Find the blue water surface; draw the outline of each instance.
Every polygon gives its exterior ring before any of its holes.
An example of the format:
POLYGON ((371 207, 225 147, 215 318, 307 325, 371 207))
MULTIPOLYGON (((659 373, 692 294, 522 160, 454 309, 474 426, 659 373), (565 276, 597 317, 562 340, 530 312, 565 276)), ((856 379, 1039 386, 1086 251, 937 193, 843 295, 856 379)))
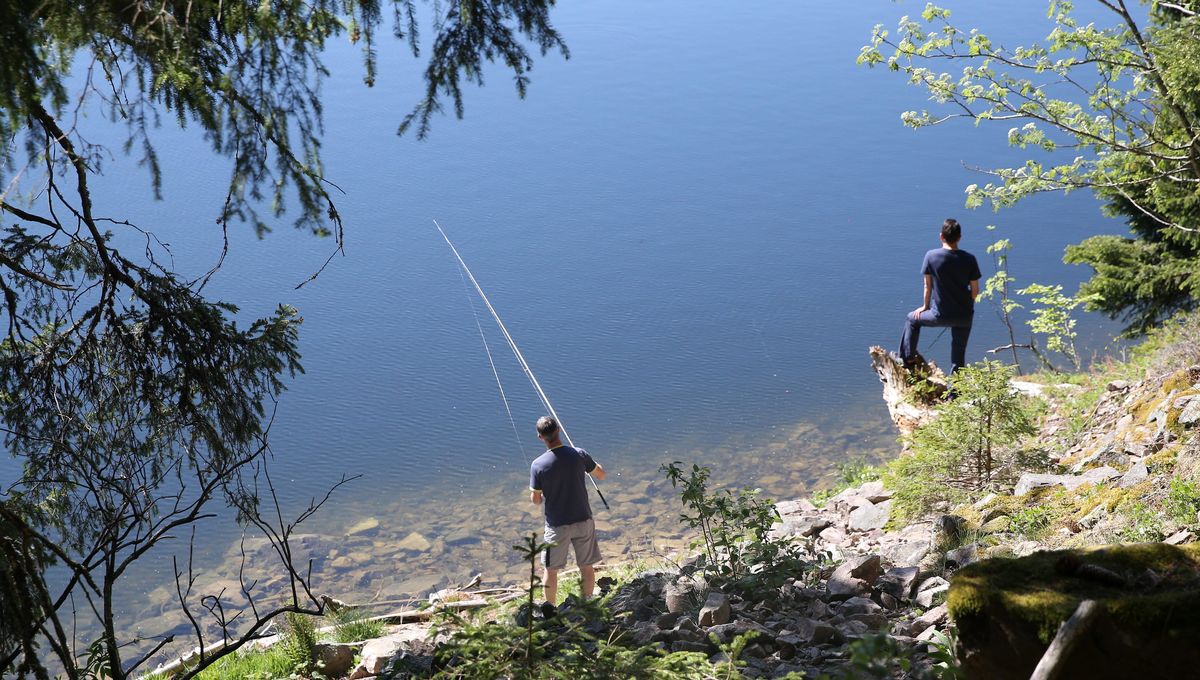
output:
MULTIPOLYGON (((528 97, 519 101, 504 70, 490 72, 486 87, 467 91, 465 120, 437 119, 427 142, 395 132, 421 91, 420 67, 400 44, 382 43, 379 82, 364 86, 358 47, 338 44, 327 54, 325 170, 346 193, 338 201, 346 226, 346 248, 315 281, 295 290, 334 250, 332 241, 293 231, 286 220, 260 241, 245 226, 232 228, 230 253, 206 292, 240 306, 247 321, 286 303, 301 310, 304 374, 289 382, 271 433, 283 503, 297 508, 343 474, 364 476, 330 501, 323 513, 343 523, 399 500, 436 516, 481 488, 503 481, 520 494, 523 472, 538 450, 532 423, 544 410, 432 224, 436 218, 447 230, 502 316, 571 433, 614 473, 640 474, 680 455, 739 438, 767 445, 801 421, 889 428, 866 350, 872 344, 896 345, 903 315, 921 302, 921 254, 937 245, 937 226, 950 215, 965 224, 963 247, 979 254, 986 276, 994 270, 982 251, 998 235, 1014 239, 1011 270, 1021 281, 1061 282, 1071 292, 1088 272, 1061 264, 1062 247, 1092 234, 1122 232, 1087 194, 1041 197, 1000 213, 964 210, 964 186, 986 179, 964 167, 1020 162, 1021 154, 1004 146, 1007 126, 954 125, 914 132, 900 125, 900 111, 927 107, 924 94, 895 74, 854 64, 874 24, 921 12, 923 3, 762 1, 750 3, 614 0, 560 5, 553 16, 571 48, 570 60, 549 54, 534 67, 528 97), (487 334, 521 439, 514 435, 476 328, 476 314, 487 334)), ((118 154, 96 191, 99 211, 128 217, 170 243, 180 270, 200 274, 216 260, 222 239, 215 222, 229 170, 193 133, 166 126, 160 132, 165 201, 153 201, 143 171, 118 154)), ((1049 32, 1044 3, 952 3, 962 23, 988 26, 998 40, 1027 43, 1049 32)), ((990 309, 981 309, 967 359, 1008 340, 990 309)), ((1091 316, 1082 321, 1096 348, 1117 328, 1091 316)), ((949 340, 926 331, 927 355, 948 362, 949 340)), ((854 450, 828 450, 829 459, 852 458, 854 450)))

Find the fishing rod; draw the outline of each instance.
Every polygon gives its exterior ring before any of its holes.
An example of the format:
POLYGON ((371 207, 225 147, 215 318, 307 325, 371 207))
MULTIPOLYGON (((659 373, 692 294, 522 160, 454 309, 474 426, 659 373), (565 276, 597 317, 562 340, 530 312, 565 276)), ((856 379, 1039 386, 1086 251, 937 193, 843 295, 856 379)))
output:
MULTIPOLYGON (((512 336, 464 260, 436 219, 432 221, 456 258, 461 268, 488 309, 523 371, 533 387, 543 405, 558 424, 559 430, 570 446, 575 447, 563 423, 512 336)), ((585 473, 606 509, 610 508, 591 473, 585 473)))

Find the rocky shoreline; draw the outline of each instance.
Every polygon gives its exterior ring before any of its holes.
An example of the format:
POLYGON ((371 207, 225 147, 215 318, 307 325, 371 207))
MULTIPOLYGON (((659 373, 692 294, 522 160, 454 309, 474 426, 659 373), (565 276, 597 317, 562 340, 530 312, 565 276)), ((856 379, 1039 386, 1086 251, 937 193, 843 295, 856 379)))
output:
MULTIPOLYGON (((1045 403, 1035 443, 1048 460, 1044 468, 1023 471, 1014 483, 956 507, 942 507, 913 521, 896 522, 892 492, 876 479, 842 490, 819 505, 808 498, 779 502, 772 539, 802 545, 806 566, 782 578, 782 585, 751 595, 709 587, 687 556, 632 574, 616 585, 606 600, 613 628, 608 632, 632 646, 704 654, 713 665, 729 661, 727 646, 744 633, 755 634, 737 655, 742 677, 855 677, 863 656, 903 662, 881 677, 940 677, 953 656, 977 677, 998 677, 996 668, 1018 668, 1010 677, 1026 677, 1085 594, 1115 608, 1144 595, 1159 607, 1177 590, 1189 599, 1200 593, 1200 550, 1176 548, 1196 541, 1200 521, 1200 365, 1156 369, 1138 380, 1096 374, 1085 385, 1014 382, 1012 388, 1045 403), (998 564, 1031 569, 1050 560, 1056 578, 1073 579, 1052 606, 987 594, 998 564), (1006 648, 978 626, 978 621, 1005 621, 1007 640, 1025 639, 1023 649, 1006 648), (1173 510, 1180 500, 1186 489, 1191 516, 1173 510), (1155 556, 1150 563, 1129 563, 1133 554, 1155 556), (1148 521, 1145 508, 1161 510, 1148 521)), ((430 671, 435 649, 448 639, 422 615, 416 623, 396 619, 381 638, 347 645, 323 645, 321 651, 328 677, 418 677, 430 671)), ((506 618, 512 613, 468 591, 435 595, 441 606, 464 599, 506 618)), ((1200 619, 1181 616, 1157 630, 1171 636, 1200 628, 1200 619)), ((929 419, 906 402, 899 427, 929 419)), ((1041 592, 1064 586, 1035 573, 1030 579, 1041 592)), ((1136 634, 1122 644, 1137 644, 1136 634)))

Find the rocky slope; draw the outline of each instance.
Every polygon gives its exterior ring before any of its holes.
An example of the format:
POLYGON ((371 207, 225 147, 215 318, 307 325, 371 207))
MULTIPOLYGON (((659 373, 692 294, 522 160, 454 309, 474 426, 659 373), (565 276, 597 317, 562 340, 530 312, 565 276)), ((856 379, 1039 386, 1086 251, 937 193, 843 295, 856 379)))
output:
MULTIPOLYGON (((1093 627, 1110 652, 1095 648, 1054 660, 1062 678, 1087 667, 1087 677, 1116 677, 1118 665, 1100 663, 1116 649, 1152 650, 1153 660, 1129 652, 1124 659, 1142 659, 1143 668, 1185 668, 1191 657, 1171 655, 1172 645, 1156 643, 1200 631, 1198 613, 1200 601, 1200 546, 1190 547, 1200 528, 1200 367, 1180 358, 1200 360, 1200 349, 1189 347, 1135 367, 1117 365, 1063 385, 1048 381, 1014 382, 1012 387, 1044 403, 1040 432, 1028 446, 1042 451, 1043 466, 1014 474, 1015 485, 991 489, 966 504, 903 523, 893 518, 892 493, 876 480, 844 489, 819 505, 805 498, 780 502, 773 538, 801 544, 810 562, 773 589, 742 595, 712 589, 686 565, 646 571, 621 582, 608 600, 618 635, 631 644, 702 653, 718 663, 725 659, 722 645, 749 631, 757 635, 740 653, 745 677, 863 677, 865 653, 882 677, 928 677, 939 672, 950 638, 959 627, 958 658, 975 677, 1027 677, 1060 627, 1084 599, 1097 599, 1103 613, 1093 627)), ((359 656, 328 649, 330 676, 371 677, 399 664, 415 672, 428 671, 434 640, 427 623, 394 625, 385 638, 350 647, 359 656)), ((908 378, 881 352, 871 354, 898 427, 905 432, 928 421, 934 414, 907 397, 908 378)))

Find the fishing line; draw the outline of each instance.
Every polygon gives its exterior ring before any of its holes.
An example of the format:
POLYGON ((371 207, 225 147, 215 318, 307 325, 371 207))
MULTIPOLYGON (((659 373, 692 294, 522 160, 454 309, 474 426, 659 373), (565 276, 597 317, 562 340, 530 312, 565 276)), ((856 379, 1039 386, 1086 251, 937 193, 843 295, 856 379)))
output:
POLYGON ((933 342, 926 346, 926 350, 927 352, 931 350, 937 343, 945 333, 949 327, 943 327, 941 331, 938 335, 933 342))
POLYGON ((493 358, 488 341, 482 327, 476 307, 476 303, 470 294, 465 275, 460 266, 459 271, 464 288, 464 292, 468 298, 477 328, 502 400, 513 430, 514 436, 522 452, 522 457, 527 459, 528 455, 516 425, 514 416, 512 412, 493 358))
MULTIPOLYGON (((501 331, 519 364, 548 412, 558 423, 560 431, 568 444, 574 448, 574 444, 549 399, 520 350, 515 341, 466 263, 437 221, 433 220, 436 227, 456 258, 462 270, 471 282, 501 331)), ((585 473, 606 509, 611 509, 591 474, 585 473)))

